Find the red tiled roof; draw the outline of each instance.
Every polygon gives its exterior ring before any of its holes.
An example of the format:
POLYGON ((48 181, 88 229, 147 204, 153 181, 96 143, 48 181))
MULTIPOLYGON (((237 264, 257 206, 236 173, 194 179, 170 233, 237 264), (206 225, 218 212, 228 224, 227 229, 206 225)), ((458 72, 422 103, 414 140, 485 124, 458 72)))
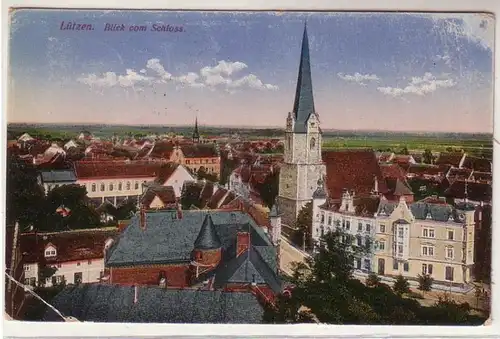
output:
POLYGON ((478 171, 487 172, 491 172, 492 170, 492 164, 490 160, 483 158, 469 156, 467 155, 464 160, 463 165, 464 168, 467 168, 472 169, 478 171))
POLYGON ((240 197, 238 197, 221 206, 221 209, 234 209, 243 211, 250 215, 259 226, 263 226, 268 227, 270 226, 270 222, 266 213, 255 206, 250 202, 247 201, 240 197))
POLYGON ((380 153, 378 158, 379 162, 387 162, 391 160, 394 155, 394 153, 390 152, 383 152, 381 153, 380 153))
POLYGON ((169 141, 165 142, 156 142, 150 155, 152 157, 169 159, 174 149, 174 145, 172 142, 169 141))
POLYGON ((463 153, 458 152, 454 152, 448 153, 444 152, 446 153, 441 153, 435 163, 438 165, 451 165, 457 167, 459 167, 461 161, 463 156, 463 153))
POLYGON ((348 149, 350 150, 332 151, 323 152, 323 159, 326 166, 327 176, 326 185, 331 198, 340 198, 344 189, 354 190, 356 195, 360 196, 369 195, 374 187, 374 178, 377 177, 379 182, 378 187, 379 192, 386 193, 387 189, 380 167, 375 154, 372 150, 360 150, 348 149))
POLYGON ((182 145, 181 148, 185 158, 215 158, 219 156, 216 149, 215 145, 205 144, 198 144, 196 145, 182 145))
POLYGON ((224 188, 220 188, 214 193, 210 199, 207 204, 207 207, 211 209, 215 209, 219 207, 222 199, 225 197, 228 192, 228 190, 224 188))
POLYGON ((424 164, 411 164, 407 171, 407 175, 412 174, 418 176, 422 176, 426 175, 431 176, 441 175, 445 172, 443 168, 441 166, 424 164))
POLYGON ((382 174, 384 178, 394 178, 404 180, 406 173, 398 164, 381 164, 380 167, 382 174))
POLYGON ((76 176, 79 180, 86 179, 111 178, 147 178, 156 177, 160 172, 160 165, 162 164, 157 163, 133 161, 128 162, 120 161, 107 161, 103 162, 99 161, 78 161, 74 163, 76 176))
POLYGON ((118 233, 118 229, 108 230, 101 230, 95 229, 93 230, 82 230, 65 232, 51 233, 32 233, 22 234, 20 240, 21 251, 25 254, 23 258, 26 263, 46 262, 53 263, 80 260, 85 260, 103 258, 104 248, 107 239, 115 237, 118 233), (57 257, 44 259, 44 253, 46 246, 50 243, 57 249, 57 257))
POLYGON ((172 176, 179 166, 179 164, 172 162, 168 162, 160 165, 159 170, 157 174, 157 178, 155 181, 160 184, 162 185, 172 176))
MULTIPOLYGON (((490 202, 492 197, 492 185, 485 183, 470 182, 470 180, 467 184, 467 197, 469 200, 476 201, 490 202)), ((465 181, 459 180, 457 180, 452 183, 452 185, 445 191, 444 196, 457 199, 465 199, 465 181)))
POLYGON ((175 192, 172 186, 162 186, 158 185, 149 187, 142 197, 141 202, 145 208, 149 208, 155 197, 158 197, 165 206, 172 205, 176 204, 177 200, 176 197, 175 192))
POLYGON ((474 171, 473 170, 471 178, 473 178, 473 180, 480 181, 484 181, 491 182, 492 180, 492 174, 488 172, 484 172, 474 171))

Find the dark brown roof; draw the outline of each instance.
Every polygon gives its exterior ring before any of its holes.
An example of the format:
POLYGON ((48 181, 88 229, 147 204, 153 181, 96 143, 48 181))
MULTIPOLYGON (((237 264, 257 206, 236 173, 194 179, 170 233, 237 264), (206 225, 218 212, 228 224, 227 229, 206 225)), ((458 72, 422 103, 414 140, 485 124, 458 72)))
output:
POLYGON ((224 188, 221 188, 217 190, 210 199, 207 204, 207 207, 211 209, 217 209, 220 205, 222 201, 228 192, 228 190, 224 188))
POLYGON ((155 179, 155 182, 158 183, 162 185, 172 176, 179 166, 179 164, 173 162, 169 162, 167 163, 161 164, 159 171, 157 175, 157 179, 155 179))
POLYGON ((381 164, 380 167, 382 174, 384 178, 397 178, 402 180, 406 177, 406 172, 397 164, 381 164))
MULTIPOLYGON (((492 197, 492 185, 485 183, 467 182, 467 197, 469 200, 476 201, 490 202, 492 197)), ((444 193, 446 197, 458 199, 465 199, 465 181, 458 180, 453 182, 451 186, 444 193)))
POLYGON ((400 178, 386 178, 386 181, 388 189, 391 194, 396 196, 413 195, 412 191, 409 187, 405 179, 401 180, 400 178))
POLYGON ((327 177, 326 185, 331 198, 340 198, 344 189, 354 190, 356 195, 361 196, 370 194, 374 187, 374 177, 379 178, 378 190, 383 193, 388 191, 384 181, 381 169, 376 158, 375 153, 371 150, 343 150, 339 151, 331 151, 323 152, 323 159, 326 165, 327 177))
POLYGON ((250 215, 259 226, 263 226, 270 227, 270 222, 267 214, 262 210, 258 208, 252 203, 246 200, 241 197, 237 197, 228 203, 221 206, 221 209, 228 210, 233 210, 233 209, 242 211, 250 215))
POLYGON ((164 206, 175 205, 177 201, 174 188, 171 186, 154 185, 149 187, 143 195, 141 199, 141 204, 143 204, 145 208, 149 208, 155 197, 158 197, 164 205, 164 206))
POLYGON ((70 261, 96 259, 103 257, 105 243, 109 238, 113 238, 118 235, 118 229, 106 230, 93 229, 95 230, 83 230, 53 233, 32 233, 22 234, 20 240, 22 253, 25 254, 23 258, 25 262, 30 263, 41 262, 45 260, 49 263, 53 263, 70 261), (57 257, 44 259, 44 252, 47 245, 51 244, 57 249, 57 257))
POLYGON ((453 152, 447 153, 445 152, 440 154, 435 163, 438 165, 451 165, 456 167, 460 167, 460 163, 463 157, 463 153, 459 152, 453 152))
POLYGON ((475 157, 467 155, 464 160, 462 167, 472 169, 476 171, 487 172, 491 172, 492 170, 492 164, 490 160, 483 158, 475 157))
POLYGON ((172 142, 168 141, 169 142, 159 142, 155 143, 150 155, 151 157, 160 158, 170 159, 170 157, 172 153, 174 148, 174 144, 172 142))
POLYGON ((394 155, 394 153, 392 152, 381 152, 378 157, 379 162, 381 162, 381 163, 390 161, 390 160, 394 155))
POLYGON ((133 161, 128 162, 122 161, 79 161, 74 163, 76 175, 78 179, 118 178, 139 178, 156 177, 160 171, 160 163, 133 161))
POLYGON ((482 181, 491 182, 492 180, 492 174, 488 172, 484 172, 474 171, 473 170, 471 178, 474 180, 478 181, 482 181))
POLYGON ((449 170, 447 175, 450 181, 457 180, 465 180, 469 178, 472 172, 472 170, 471 169, 463 168, 457 168, 453 167, 449 170))
POLYGON ((216 149, 215 145, 203 144, 198 144, 196 145, 182 145, 181 148, 185 158, 215 158, 219 156, 216 149))
POLYGON ((443 173, 443 168, 439 166, 435 165, 423 164, 411 164, 407 171, 407 174, 413 174, 417 176, 422 175, 431 175, 429 176, 442 175, 443 173))

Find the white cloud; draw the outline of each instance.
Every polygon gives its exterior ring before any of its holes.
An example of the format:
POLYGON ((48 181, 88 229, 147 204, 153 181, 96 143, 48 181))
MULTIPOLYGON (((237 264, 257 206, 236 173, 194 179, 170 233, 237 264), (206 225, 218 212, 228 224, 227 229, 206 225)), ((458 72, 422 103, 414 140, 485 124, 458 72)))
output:
POLYGON ((445 34, 449 34, 456 37, 465 37, 470 41, 479 45, 485 49, 492 49, 494 41, 494 18, 492 15, 476 13, 463 14, 457 13, 443 13, 441 14, 425 14, 435 21, 436 28, 445 34))
POLYGON ((456 85, 456 81, 450 78, 446 75, 441 76, 437 77, 428 72, 422 77, 412 77, 408 84, 404 87, 378 87, 377 90, 386 95, 389 95, 394 97, 398 97, 402 96, 406 94, 412 94, 422 96, 434 92, 440 88, 448 88, 452 87, 456 85))
POLYGON ((443 55, 436 55, 433 59, 434 61, 439 62, 444 62, 447 66, 451 66, 452 60, 450 56, 451 55, 445 54, 443 55))
POLYGON ((103 88, 116 86, 127 87, 131 87, 137 84, 160 83, 174 83, 182 87, 188 87, 199 88, 206 87, 212 90, 222 87, 232 92, 236 89, 243 88, 250 88, 262 90, 277 90, 278 86, 263 83, 255 74, 249 74, 234 81, 230 76, 248 67, 245 63, 239 62, 219 61, 217 65, 203 67, 197 72, 189 72, 183 75, 175 76, 168 72, 157 58, 147 60, 146 67, 138 72, 128 68, 125 75, 118 75, 113 72, 108 72, 100 76, 93 74, 82 76, 78 81, 92 87, 98 87, 103 88), (148 70, 154 74, 146 77, 146 73, 150 74, 148 70))
POLYGON ((351 82, 355 82, 362 85, 366 85, 367 80, 368 81, 377 81, 377 83, 380 79, 377 75, 373 74, 361 74, 357 72, 352 75, 350 75, 342 73, 338 73, 337 76, 343 80, 351 82))
POLYGON ((229 84, 229 87, 233 88, 237 88, 247 86, 251 88, 262 90, 277 90, 278 88, 277 86, 270 84, 264 84, 257 76, 253 74, 249 74, 239 79, 234 81, 229 84))
POLYGON ((229 76, 242 70, 248 67, 245 63, 239 62, 227 62, 223 60, 217 63, 219 64, 213 67, 208 66, 201 69, 200 72, 201 76, 208 77, 214 75, 225 75, 229 76))

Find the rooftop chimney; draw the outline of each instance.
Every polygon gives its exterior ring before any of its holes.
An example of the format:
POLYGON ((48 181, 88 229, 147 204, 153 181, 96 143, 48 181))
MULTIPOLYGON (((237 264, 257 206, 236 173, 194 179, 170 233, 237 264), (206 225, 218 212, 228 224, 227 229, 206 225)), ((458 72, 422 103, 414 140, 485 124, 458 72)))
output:
POLYGON ((138 302, 138 286, 134 285, 133 288, 134 286, 134 304, 137 304, 138 302))
POLYGON ((146 214, 145 210, 144 205, 141 204, 140 209, 140 226, 142 230, 145 230, 146 228, 146 214))
POLYGON ((237 235, 237 257, 244 253, 244 252, 249 250, 250 242, 250 236, 249 232, 238 232, 237 235))

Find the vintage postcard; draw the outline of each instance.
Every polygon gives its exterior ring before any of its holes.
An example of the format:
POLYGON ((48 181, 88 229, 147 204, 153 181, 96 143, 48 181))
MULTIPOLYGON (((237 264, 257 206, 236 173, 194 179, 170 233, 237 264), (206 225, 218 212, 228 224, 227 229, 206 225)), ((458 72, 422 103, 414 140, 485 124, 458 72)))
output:
POLYGON ((482 325, 489 316, 491 291, 493 118, 493 49, 494 15, 475 13, 307 12, 234 12, 30 9, 12 9, 9 15, 9 56, 7 133, 6 319, 43 322, 238 324, 482 325))

